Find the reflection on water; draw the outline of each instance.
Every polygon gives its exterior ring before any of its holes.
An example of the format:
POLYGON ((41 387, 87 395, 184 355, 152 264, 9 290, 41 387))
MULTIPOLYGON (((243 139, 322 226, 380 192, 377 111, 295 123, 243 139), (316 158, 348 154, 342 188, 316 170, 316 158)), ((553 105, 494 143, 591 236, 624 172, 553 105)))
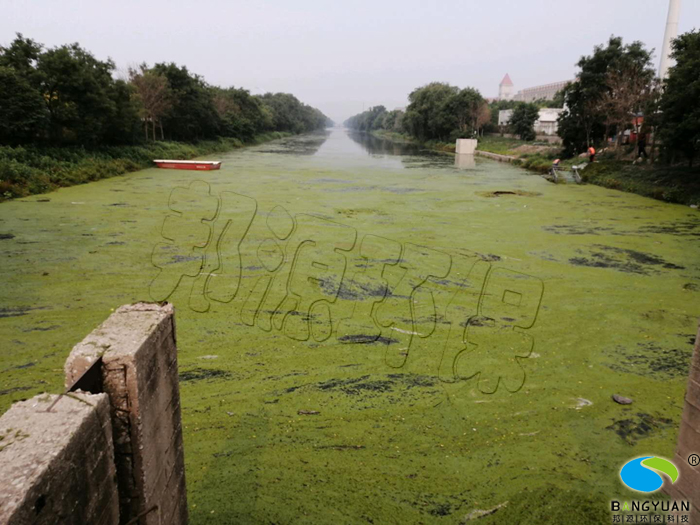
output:
POLYGON ((471 170, 476 169, 476 163, 474 155, 462 154, 456 154, 454 166, 459 169, 466 170, 471 170))
POLYGON ((351 131, 347 131, 347 136, 366 151, 367 155, 375 159, 384 159, 390 161, 394 161, 397 166, 410 169, 421 168, 451 168, 456 167, 452 159, 454 154, 427 149, 420 145, 408 142, 396 142, 380 137, 371 134, 351 131))
POLYGON ((321 131, 286 138, 269 144, 263 149, 256 150, 263 153, 273 153, 289 155, 315 155, 331 134, 331 130, 326 129, 321 131))
POLYGON ((424 151, 419 145, 406 142, 402 143, 396 142, 367 133, 348 131, 348 136, 354 141, 359 144, 371 155, 414 155, 424 151))

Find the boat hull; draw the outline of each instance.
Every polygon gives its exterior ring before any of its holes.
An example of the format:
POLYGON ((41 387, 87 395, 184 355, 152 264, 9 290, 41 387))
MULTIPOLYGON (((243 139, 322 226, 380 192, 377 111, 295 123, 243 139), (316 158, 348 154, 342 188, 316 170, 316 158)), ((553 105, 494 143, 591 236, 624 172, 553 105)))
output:
POLYGON ((165 169, 195 170, 200 171, 219 170, 221 166, 221 162, 203 161, 200 162, 196 161, 186 161, 164 160, 154 160, 155 163, 158 168, 165 169))

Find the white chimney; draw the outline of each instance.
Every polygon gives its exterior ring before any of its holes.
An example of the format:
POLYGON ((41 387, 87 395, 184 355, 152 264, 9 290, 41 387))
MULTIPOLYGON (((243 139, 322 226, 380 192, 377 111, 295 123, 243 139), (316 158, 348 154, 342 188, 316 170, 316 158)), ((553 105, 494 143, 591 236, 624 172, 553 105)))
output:
POLYGON ((670 0, 666 27, 665 32, 663 45, 660 59, 659 76, 660 79, 665 79, 668 73, 668 69, 673 65, 673 60, 669 57, 672 49, 671 43, 678 36, 678 24, 681 0, 670 0))

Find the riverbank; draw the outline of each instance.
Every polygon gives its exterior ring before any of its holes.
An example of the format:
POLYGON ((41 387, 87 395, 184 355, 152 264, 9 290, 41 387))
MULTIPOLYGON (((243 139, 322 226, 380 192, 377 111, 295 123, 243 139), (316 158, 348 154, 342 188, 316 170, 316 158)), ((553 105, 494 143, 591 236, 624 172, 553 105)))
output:
MULTIPOLYGON (((698 168, 693 169, 681 166, 634 164, 629 160, 619 160, 607 157, 603 154, 598 156, 596 162, 581 173, 583 181, 591 184, 636 194, 667 202, 688 205, 700 205, 700 180, 698 168)), ((516 165, 541 174, 549 173, 554 159, 561 153, 559 147, 545 142, 525 142, 517 139, 492 135, 479 138, 477 152, 486 152, 488 157, 499 156, 498 160, 508 160, 516 165)), ((455 152, 455 144, 432 141, 420 143, 403 134, 378 131, 371 133, 379 137, 398 142, 407 142, 419 144, 429 149, 451 152, 455 152)), ((573 165, 587 164, 588 160, 575 157, 561 161, 560 167, 565 170, 570 170, 573 165)))
POLYGON ((153 166, 153 159, 164 158, 186 160, 286 137, 292 133, 278 132, 271 132, 258 135, 251 141, 244 143, 237 139, 229 138, 193 143, 171 142, 157 142, 134 146, 112 146, 93 149, 87 149, 79 147, 0 146, 0 202, 14 198, 49 192, 61 187, 66 187, 98 180, 136 171, 153 166))

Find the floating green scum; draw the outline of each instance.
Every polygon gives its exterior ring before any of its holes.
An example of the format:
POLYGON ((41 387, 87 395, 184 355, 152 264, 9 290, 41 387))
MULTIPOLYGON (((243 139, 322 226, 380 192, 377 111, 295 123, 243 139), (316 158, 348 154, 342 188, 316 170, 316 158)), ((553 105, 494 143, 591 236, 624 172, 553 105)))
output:
POLYGON ((62 367, 69 350, 121 304, 167 297, 176 309, 188 497, 191 523, 456 523, 474 511, 500 510, 481 519, 485 524, 548 513, 546 519, 576 507, 583 523, 609 519, 609 499, 633 499, 635 493, 620 483, 619 468, 632 457, 673 455, 700 304, 700 216, 695 210, 594 186, 550 183, 517 167, 478 158, 472 163, 456 162, 454 156, 353 139, 340 129, 326 135, 305 135, 219 155, 221 170, 198 174, 152 169, 0 204, 0 239, 3 285, 0 289, 0 403, 5 410, 14 400, 63 389, 62 367), (239 246, 206 249, 209 237, 220 239, 224 216, 181 222, 169 232, 166 217, 183 213, 169 199, 195 182, 204 184, 218 205, 237 194, 228 210, 233 228, 244 215, 251 225, 239 246), (613 403, 613 393, 634 399, 630 406, 613 403), (425 265, 395 262, 408 252, 425 265), (162 269, 176 281, 158 281, 162 269), (190 252, 166 247, 181 242, 190 252), (430 287, 416 286, 426 276, 430 287))

